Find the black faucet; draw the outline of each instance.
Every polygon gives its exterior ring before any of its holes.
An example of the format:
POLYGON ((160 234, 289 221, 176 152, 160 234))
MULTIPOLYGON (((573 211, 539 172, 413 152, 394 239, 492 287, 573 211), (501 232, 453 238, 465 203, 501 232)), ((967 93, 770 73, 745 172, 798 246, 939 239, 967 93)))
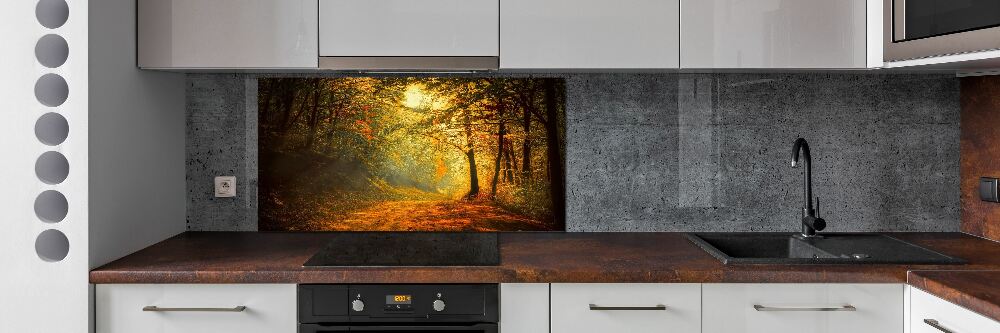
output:
MULTIPOLYGON (((794 142, 792 156, 792 167, 795 168, 799 166, 799 155, 801 150, 803 157, 804 171, 803 175, 804 187, 804 203, 802 213, 802 230, 801 235, 804 237, 817 237, 816 232, 825 229, 826 225, 825 220, 817 216, 817 212, 813 209, 812 200, 811 158, 810 151, 807 141, 803 138, 799 138, 794 142)), ((817 210, 819 205, 818 197, 817 199, 817 210)))

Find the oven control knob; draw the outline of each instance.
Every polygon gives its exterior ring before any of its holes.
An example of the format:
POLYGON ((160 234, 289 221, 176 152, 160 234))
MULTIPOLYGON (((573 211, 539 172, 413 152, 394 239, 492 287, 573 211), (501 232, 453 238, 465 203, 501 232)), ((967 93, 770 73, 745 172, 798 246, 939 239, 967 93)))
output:
POLYGON ((352 301, 351 306, 354 311, 359 312, 364 310, 365 305, 363 301, 359 299, 355 299, 357 300, 352 301))
POLYGON ((442 300, 438 299, 433 302, 433 309, 438 312, 440 312, 444 310, 446 305, 445 306, 445 302, 442 300))

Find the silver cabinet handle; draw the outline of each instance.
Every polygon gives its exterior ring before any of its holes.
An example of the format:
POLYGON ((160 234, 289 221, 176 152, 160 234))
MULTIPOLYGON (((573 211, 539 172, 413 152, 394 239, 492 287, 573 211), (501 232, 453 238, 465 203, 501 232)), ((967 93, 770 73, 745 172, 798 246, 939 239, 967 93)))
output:
POLYGON ((783 311, 855 311, 857 310, 854 306, 850 305, 839 306, 835 307, 772 307, 760 305, 753 305, 754 309, 757 311, 774 311, 778 312, 783 311))
POLYGON ((142 308, 142 311, 153 312, 242 312, 246 310, 246 306, 238 306, 230 308, 166 308, 154 306, 146 306, 142 308))
POLYGON ((940 324, 937 320, 931 319, 924 319, 923 322, 928 325, 942 332, 947 333, 955 333, 955 332, 948 329, 940 325, 940 324))
POLYGON ((665 310, 668 308, 664 305, 644 306, 600 306, 593 304, 589 304, 589 309, 597 311, 609 311, 632 310, 665 310))

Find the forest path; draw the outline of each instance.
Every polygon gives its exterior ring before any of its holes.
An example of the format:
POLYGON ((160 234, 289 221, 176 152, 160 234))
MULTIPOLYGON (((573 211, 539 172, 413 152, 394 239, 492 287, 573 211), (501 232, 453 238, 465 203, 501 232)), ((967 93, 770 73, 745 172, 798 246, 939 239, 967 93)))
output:
POLYGON ((456 200, 403 200, 380 202, 361 210, 350 213, 340 221, 320 222, 324 230, 402 231, 485 231, 508 230, 547 230, 548 228, 543 222, 506 211, 501 208, 484 203, 456 200))

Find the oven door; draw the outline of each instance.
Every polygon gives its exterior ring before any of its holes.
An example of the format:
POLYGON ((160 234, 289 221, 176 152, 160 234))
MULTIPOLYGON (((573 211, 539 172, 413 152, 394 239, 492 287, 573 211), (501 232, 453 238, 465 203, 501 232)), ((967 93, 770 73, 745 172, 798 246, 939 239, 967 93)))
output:
POLYGON ((393 325, 349 326, 327 326, 315 324, 299 324, 299 333, 315 333, 338 332, 362 332, 371 333, 394 332, 436 332, 459 333, 498 333, 498 324, 480 323, 482 324, 460 325, 393 325))
POLYGON ((1000 1, 994 0, 884 0, 884 61, 897 61, 973 52, 1000 49, 1000 1))

